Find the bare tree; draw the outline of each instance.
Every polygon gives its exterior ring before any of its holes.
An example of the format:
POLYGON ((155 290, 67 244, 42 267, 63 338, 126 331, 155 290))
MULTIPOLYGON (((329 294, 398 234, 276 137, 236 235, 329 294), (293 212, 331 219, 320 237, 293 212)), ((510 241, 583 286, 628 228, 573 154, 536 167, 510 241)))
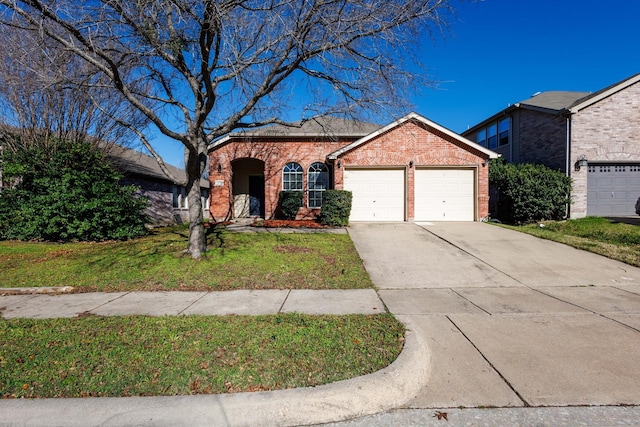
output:
MULTIPOLYGON (((233 130, 283 122, 283 112, 297 111, 302 119, 324 114, 356 114, 363 111, 386 112, 404 108, 407 89, 432 83, 414 68, 421 41, 445 26, 451 8, 448 0, 104 0, 80 2, 68 0, 0 0, 0 19, 4 25, 37 32, 56 42, 97 69, 107 81, 164 134, 184 145, 190 224, 189 253, 198 259, 206 248, 200 199, 199 180, 205 164, 208 143, 233 130)), ((127 123, 146 143, 145 135, 132 124, 127 123)))
MULTIPOLYGON (((2 107, 0 118, 5 144, 27 144, 38 143, 53 149, 57 140, 81 140, 87 142, 101 142, 101 147, 106 148, 107 143, 122 143, 131 139, 131 131, 119 125, 113 117, 126 117, 143 129, 146 118, 118 93, 114 91, 96 90, 96 84, 101 76, 85 61, 62 49, 57 43, 49 45, 34 33, 19 32, 9 27, 0 27, 3 48, 0 52, 0 99, 2 107)), ((8 149, 20 147, 7 146, 8 149)))

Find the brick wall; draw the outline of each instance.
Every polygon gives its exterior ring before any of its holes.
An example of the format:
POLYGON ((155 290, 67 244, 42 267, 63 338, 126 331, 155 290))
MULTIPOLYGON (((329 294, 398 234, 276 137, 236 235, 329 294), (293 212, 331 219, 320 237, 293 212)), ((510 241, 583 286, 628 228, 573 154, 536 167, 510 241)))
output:
POLYGON ((414 214, 414 173, 416 167, 441 166, 455 167, 459 166, 476 167, 477 200, 476 205, 476 219, 486 218, 488 214, 488 167, 482 166, 485 155, 474 150, 469 151, 469 147, 433 129, 428 129, 420 124, 412 122, 406 122, 401 126, 377 137, 357 149, 342 156, 342 168, 336 169, 335 176, 336 188, 342 188, 344 168, 350 167, 376 166, 374 167, 390 166, 407 167, 407 218, 412 221, 414 214), (411 160, 414 167, 408 167, 411 160))
MULTIPOLYGON (((217 220, 229 219, 233 218, 233 196, 231 187, 228 183, 232 182, 233 161, 250 158, 264 161, 265 193, 265 218, 273 218, 277 207, 278 195, 282 188, 282 170, 287 163, 294 162, 299 163, 304 172, 303 187, 305 194, 304 204, 306 207, 307 173, 310 166, 316 162, 326 163, 326 156, 351 142, 351 140, 337 141, 295 140, 274 142, 264 141, 251 141, 233 142, 226 145, 209 153, 210 161, 210 170, 209 177, 211 184, 211 216, 217 220), (216 172, 218 163, 223 167, 221 173, 216 172)), ((299 215, 313 218, 315 210, 303 209, 299 215)))
MULTIPOLYGON (((472 167, 477 170, 476 177, 476 218, 481 219, 488 216, 488 168, 482 165, 485 155, 446 135, 417 123, 410 121, 384 134, 380 135, 358 148, 341 156, 341 166, 329 171, 333 174, 334 188, 343 189, 343 172, 345 167, 354 166, 369 166, 376 167, 387 166, 406 167, 408 171, 407 178, 407 217, 413 219, 413 172, 416 167, 441 166, 456 167, 472 167), (414 168, 408 167, 410 161, 414 162, 414 168)), ((307 171, 313 162, 325 162, 327 155, 347 145, 353 141, 296 140, 275 142, 266 140, 260 141, 248 141, 232 142, 215 150, 210 152, 211 216, 217 220, 233 218, 233 196, 231 187, 233 167, 233 162, 241 159, 252 158, 264 161, 265 191, 265 218, 272 218, 277 206, 278 194, 282 187, 282 169, 289 162, 298 162, 304 170, 304 190, 307 190, 307 171), (221 173, 216 172, 218 163, 222 168, 221 173)), ((298 215, 312 217, 318 212, 308 209, 302 209, 298 215)))
POLYGON ((566 119, 562 115, 552 114, 526 109, 520 109, 519 116, 518 140, 515 145, 513 163, 539 163, 555 170, 566 171, 566 119))
MULTIPOLYGON (((573 165, 581 155, 585 155, 589 162, 640 162, 640 83, 636 83, 572 115, 571 130, 571 155, 570 164, 573 165)), ((583 168, 579 171, 571 171, 574 185, 572 194, 571 217, 578 218, 586 216, 587 208, 587 168, 583 168)))

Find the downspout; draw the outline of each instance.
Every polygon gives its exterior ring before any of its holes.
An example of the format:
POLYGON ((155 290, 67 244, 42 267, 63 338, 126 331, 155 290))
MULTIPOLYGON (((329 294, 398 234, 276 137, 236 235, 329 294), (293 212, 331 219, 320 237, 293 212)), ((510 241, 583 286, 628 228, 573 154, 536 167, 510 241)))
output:
POLYGON ((570 132, 571 124, 570 120, 570 116, 569 114, 566 118, 566 176, 570 176, 570 144, 570 136, 571 136, 570 132))
MULTIPOLYGON (((571 120, 571 116, 569 111, 566 117, 566 176, 571 178, 571 120)), ((566 219, 570 219, 570 200, 566 207, 566 219)))

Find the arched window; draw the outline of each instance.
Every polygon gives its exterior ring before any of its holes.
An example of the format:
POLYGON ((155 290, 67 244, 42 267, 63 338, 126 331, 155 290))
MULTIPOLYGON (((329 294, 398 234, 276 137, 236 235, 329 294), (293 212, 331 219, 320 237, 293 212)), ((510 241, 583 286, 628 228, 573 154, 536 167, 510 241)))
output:
POLYGON ((323 163, 317 162, 311 165, 308 172, 308 204, 309 208, 320 208, 322 205, 322 193, 329 188, 329 175, 327 166, 323 163))
POLYGON ((303 170, 301 166, 297 163, 293 162, 288 162, 283 169, 283 191, 303 191, 303 170))

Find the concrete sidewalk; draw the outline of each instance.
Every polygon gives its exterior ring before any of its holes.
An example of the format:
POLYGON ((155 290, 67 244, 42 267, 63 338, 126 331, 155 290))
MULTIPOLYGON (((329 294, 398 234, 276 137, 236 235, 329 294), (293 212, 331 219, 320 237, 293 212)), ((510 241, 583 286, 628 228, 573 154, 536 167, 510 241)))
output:
POLYGON ((2 295, 4 290, 0 289, 0 314, 6 319, 19 317, 34 318, 66 318, 89 314, 107 316, 146 315, 150 316, 203 315, 259 315, 294 312, 309 314, 373 314, 385 312, 385 307, 374 289, 335 290, 240 290, 209 292, 118 292, 110 293, 30 294, 28 287, 22 295, 2 295))

